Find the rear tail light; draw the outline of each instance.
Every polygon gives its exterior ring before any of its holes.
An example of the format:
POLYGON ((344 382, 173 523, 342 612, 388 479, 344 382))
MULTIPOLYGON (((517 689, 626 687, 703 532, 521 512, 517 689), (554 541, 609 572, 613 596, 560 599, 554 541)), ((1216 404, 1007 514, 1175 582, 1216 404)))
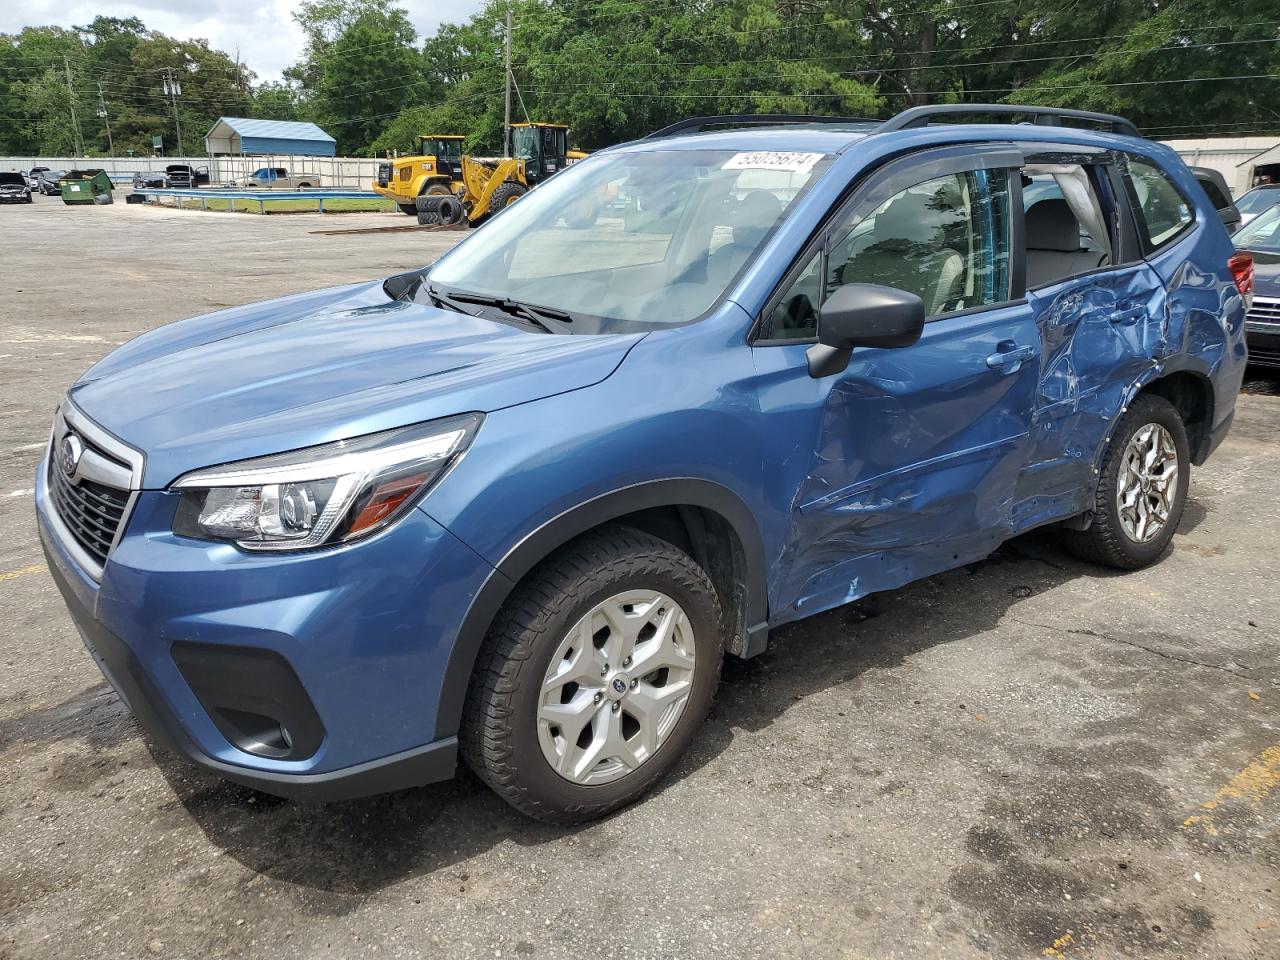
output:
POLYGON ((1251 255, 1241 252, 1237 252, 1229 258, 1227 266, 1232 275, 1235 285, 1242 296, 1250 296, 1254 293, 1255 279, 1254 262, 1251 255))

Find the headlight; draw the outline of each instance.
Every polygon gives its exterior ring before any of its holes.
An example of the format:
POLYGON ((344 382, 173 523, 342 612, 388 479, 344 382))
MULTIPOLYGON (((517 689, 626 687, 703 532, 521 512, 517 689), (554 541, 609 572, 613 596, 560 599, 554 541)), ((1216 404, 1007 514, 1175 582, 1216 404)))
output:
POLYGON ((201 539, 230 541, 245 549, 265 551, 296 550, 358 539, 386 526, 409 509, 422 493, 466 450, 484 417, 475 413, 193 472, 178 479, 172 486, 181 496, 174 522, 174 534, 201 539))

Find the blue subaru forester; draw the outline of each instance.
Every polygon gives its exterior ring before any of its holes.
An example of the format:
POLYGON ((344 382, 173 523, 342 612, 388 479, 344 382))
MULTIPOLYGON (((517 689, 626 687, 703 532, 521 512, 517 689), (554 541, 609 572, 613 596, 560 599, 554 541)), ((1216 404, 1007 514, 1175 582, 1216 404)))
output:
POLYGON ((789 117, 701 118, 598 153, 550 179, 423 270, 215 313, 154 330, 111 353, 73 385, 59 410, 34 494, 47 560, 85 643, 109 680, 154 738, 228 779, 285 796, 333 801, 452 777, 459 752, 488 784, 522 812, 561 823, 598 816, 639 796, 672 766, 709 710, 724 656, 760 654, 773 627, 982 558, 1008 537, 1052 523, 1080 555, 1122 569, 1153 563, 1168 546, 1186 501, 1190 465, 1202 463, 1226 435, 1246 361, 1244 329, 1253 265, 1234 248, 1201 187, 1176 156, 1116 117, 1028 107, 916 107, 884 123, 789 117), (959 111, 1029 117, 1034 123, 949 123, 959 111))

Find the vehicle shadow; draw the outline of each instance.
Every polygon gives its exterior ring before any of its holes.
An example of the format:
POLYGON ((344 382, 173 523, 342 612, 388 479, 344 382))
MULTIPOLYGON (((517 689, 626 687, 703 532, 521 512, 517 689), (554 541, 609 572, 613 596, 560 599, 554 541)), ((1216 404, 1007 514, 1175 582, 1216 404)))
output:
MULTIPOLYGON (((308 907, 344 912, 370 893, 408 878, 457 867, 456 881, 465 886, 467 861, 502 842, 534 846, 592 829, 555 827, 530 821, 505 805, 462 766, 455 781, 370 799, 330 805, 307 805, 277 799, 213 778, 157 750, 153 754, 185 810, 213 844, 252 871, 308 890, 308 907)), ((1081 562, 1066 554, 1051 531, 1037 531, 1008 542, 984 560, 889 593, 881 594, 773 631, 768 652, 750 661, 727 660, 716 705, 692 747, 655 792, 666 790, 698 771, 731 745, 737 732, 765 729, 799 701, 878 670, 889 669, 930 648, 968 639, 996 627, 1015 604, 1073 580, 1123 575, 1081 562)), ((1204 507, 1191 500, 1179 533, 1184 535, 1204 518, 1204 507)))

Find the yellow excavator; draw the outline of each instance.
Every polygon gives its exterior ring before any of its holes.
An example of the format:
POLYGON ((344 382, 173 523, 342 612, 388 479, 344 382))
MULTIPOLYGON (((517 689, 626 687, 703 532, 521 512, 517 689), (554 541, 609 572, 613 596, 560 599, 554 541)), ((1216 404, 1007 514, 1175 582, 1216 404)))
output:
POLYGON ((379 163, 378 179, 371 185, 375 192, 394 201, 405 214, 417 214, 418 223, 452 225, 465 219, 472 226, 517 200, 529 190, 586 154, 581 151, 568 149, 568 128, 561 124, 521 123, 512 125, 512 157, 504 159, 476 158, 462 153, 463 137, 454 135, 423 136, 420 140, 420 155, 379 163))

